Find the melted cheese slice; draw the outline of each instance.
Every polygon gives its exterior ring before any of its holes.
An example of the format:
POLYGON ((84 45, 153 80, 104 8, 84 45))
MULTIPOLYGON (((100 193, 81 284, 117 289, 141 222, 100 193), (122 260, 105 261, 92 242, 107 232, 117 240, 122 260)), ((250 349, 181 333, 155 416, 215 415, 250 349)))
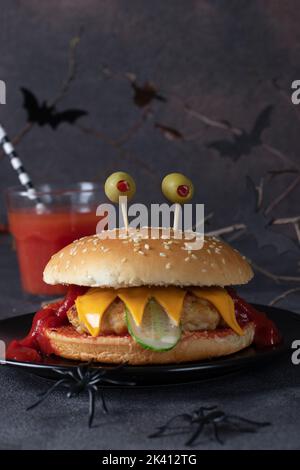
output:
POLYGON ((153 296, 157 302, 161 305, 171 319, 178 325, 180 320, 181 314, 183 308, 183 304, 186 293, 184 289, 173 287, 168 287, 166 288, 158 288, 152 290, 153 296))
POLYGON ((233 299, 230 296, 225 289, 212 287, 213 288, 195 288, 191 289, 192 293, 198 297, 198 298, 202 298, 210 302, 218 311, 224 320, 239 336, 244 334, 242 329, 239 325, 236 319, 233 299))
POLYGON ((139 326, 141 325, 145 308, 149 300, 153 298, 161 305, 171 319, 178 325, 180 320, 180 316, 182 311, 184 298, 186 294, 185 290, 174 287, 159 288, 135 287, 134 288, 124 289, 118 289, 118 296, 125 304, 133 316, 135 323, 139 326))
MULTIPOLYGON (((107 288, 91 288, 82 296, 77 297, 75 303, 79 319, 86 327, 91 335, 95 337, 98 336, 101 329, 101 322, 103 315, 107 309, 118 296, 122 300, 132 315, 136 324, 141 325, 145 308, 149 300, 153 298, 161 305, 171 319, 178 325, 180 320, 184 299, 187 291, 185 289, 173 287, 160 288, 140 287, 133 287, 115 290, 107 288)), ((195 288, 189 289, 193 294, 210 302, 218 311, 226 323, 239 335, 243 335, 243 331, 237 322, 235 315, 234 303, 232 299, 225 289, 219 288, 195 288)))
POLYGON ((98 288, 91 288, 84 295, 76 297, 75 304, 79 319, 86 327, 91 335, 95 337, 99 335, 102 317, 107 308, 110 306, 117 296, 117 291, 112 289, 98 288))
POLYGON ((135 287, 131 288, 118 289, 118 296, 124 303, 132 315, 136 324, 140 325, 142 321, 144 311, 147 304, 151 297, 153 297, 151 290, 151 288, 143 287, 135 287))

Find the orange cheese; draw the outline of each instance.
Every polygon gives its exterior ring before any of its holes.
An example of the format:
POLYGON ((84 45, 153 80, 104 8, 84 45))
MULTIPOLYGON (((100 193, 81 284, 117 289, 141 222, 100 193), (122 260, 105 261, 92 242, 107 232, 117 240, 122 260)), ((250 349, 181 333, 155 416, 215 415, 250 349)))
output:
POLYGON ((210 288, 194 288, 190 290, 199 298, 202 298, 210 302, 218 311, 224 320, 237 334, 242 335, 244 334, 236 319, 233 299, 231 297, 224 288, 208 287, 210 288))
POLYGON ((84 295, 76 297, 75 304, 77 310, 79 319, 86 327, 91 335, 95 337, 99 335, 102 316, 106 310, 111 304, 117 296, 117 291, 113 289, 107 288, 90 288, 84 295))
MULTIPOLYGON (((149 300, 153 298, 161 305, 171 319, 178 325, 183 307, 184 298, 188 290, 175 287, 133 287, 115 290, 108 288, 91 288, 82 296, 77 297, 75 303, 79 319, 86 327, 92 336, 98 336, 101 329, 101 321, 104 313, 114 300, 118 297, 122 300, 132 315, 135 322, 138 326, 141 325, 145 308, 149 300)), ((212 287, 214 288, 193 288, 189 289, 193 294, 210 302, 218 311, 226 323, 239 335, 243 335, 243 331, 237 322, 235 315, 234 302, 225 289, 212 287)))
POLYGON ((186 293, 184 289, 173 287, 167 287, 165 288, 156 288, 152 290, 152 295, 155 299, 163 308, 171 319, 178 325, 180 320, 181 314, 183 308, 183 304, 186 293))
POLYGON ((118 289, 118 294, 119 298, 123 301, 132 315, 136 324, 140 325, 142 321, 144 311, 147 304, 149 300, 152 296, 150 288, 144 287, 134 287, 130 288, 118 289))

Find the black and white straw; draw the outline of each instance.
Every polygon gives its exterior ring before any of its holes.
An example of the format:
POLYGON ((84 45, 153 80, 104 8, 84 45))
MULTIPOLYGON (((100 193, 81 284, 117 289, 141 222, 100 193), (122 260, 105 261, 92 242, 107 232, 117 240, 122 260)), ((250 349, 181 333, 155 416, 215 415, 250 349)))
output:
POLYGON ((9 157, 12 168, 16 171, 19 180, 21 184, 26 190, 29 198, 36 201, 37 209, 42 209, 44 206, 39 199, 36 193, 36 191, 30 178, 15 149, 2 125, 0 123, 0 144, 2 147, 5 154, 9 157))

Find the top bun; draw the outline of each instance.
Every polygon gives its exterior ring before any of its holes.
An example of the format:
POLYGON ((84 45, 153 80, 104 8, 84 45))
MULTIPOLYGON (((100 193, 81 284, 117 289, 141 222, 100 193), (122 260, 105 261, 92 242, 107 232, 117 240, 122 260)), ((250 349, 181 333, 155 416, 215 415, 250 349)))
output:
POLYGON ((130 229, 128 234, 123 230, 108 231, 98 235, 88 236, 75 241, 52 256, 44 271, 44 281, 49 284, 72 284, 93 287, 108 287, 115 288, 141 286, 145 285, 164 286, 176 285, 180 287, 187 286, 218 286, 222 287, 231 285, 246 284, 253 276, 253 272, 248 262, 238 252, 222 241, 206 236, 202 249, 192 250, 189 244, 194 240, 174 238, 174 232, 167 236, 162 234, 162 229, 157 229, 160 238, 156 239, 150 238, 150 229, 144 228, 140 230, 130 229), (115 234, 117 238, 104 238, 104 234, 109 235, 115 234))

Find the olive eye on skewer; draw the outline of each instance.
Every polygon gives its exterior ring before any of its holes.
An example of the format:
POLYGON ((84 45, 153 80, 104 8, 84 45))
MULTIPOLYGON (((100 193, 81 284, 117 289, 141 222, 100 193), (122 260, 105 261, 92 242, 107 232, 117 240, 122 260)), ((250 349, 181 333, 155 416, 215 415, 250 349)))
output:
POLYGON ((172 173, 165 176, 162 182, 162 191, 164 195, 170 202, 182 204, 188 202, 192 199, 194 192, 194 188, 193 184, 189 178, 184 175, 180 173, 172 173))
POLYGON ((135 194, 136 190, 136 185, 134 180, 128 173, 124 172, 115 172, 108 177, 105 183, 104 189, 105 193, 109 200, 115 203, 119 203, 119 198, 123 196, 127 197, 128 200, 131 200, 135 194))

